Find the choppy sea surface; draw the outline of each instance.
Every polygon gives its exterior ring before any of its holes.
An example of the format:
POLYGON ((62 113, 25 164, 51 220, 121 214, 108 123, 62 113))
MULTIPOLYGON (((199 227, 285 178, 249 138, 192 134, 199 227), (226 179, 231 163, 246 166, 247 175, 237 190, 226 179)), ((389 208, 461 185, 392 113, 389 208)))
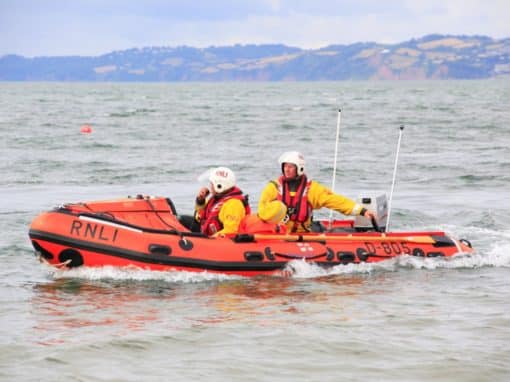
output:
POLYGON ((0 83, 0 366, 1 381, 508 381, 510 372, 510 80, 463 82, 385 82, 137 84, 99 83, 0 83), (170 196, 180 213, 190 213, 200 183, 196 178, 211 166, 224 165, 235 170, 240 187, 250 194, 253 207, 265 183, 278 175, 277 157, 286 149, 304 152, 309 176, 331 186, 338 108, 342 109, 335 190, 353 198, 370 193, 389 193, 400 125, 404 124, 392 210, 392 230, 442 230, 472 242, 476 254, 446 260, 404 257, 374 265, 348 265, 326 270, 295 261, 290 277, 241 278, 201 273, 150 272, 131 269, 93 269, 53 270, 35 260, 27 232, 30 222, 39 213, 62 203, 142 194, 170 196), (83 124, 92 126, 92 134, 79 133, 83 124))

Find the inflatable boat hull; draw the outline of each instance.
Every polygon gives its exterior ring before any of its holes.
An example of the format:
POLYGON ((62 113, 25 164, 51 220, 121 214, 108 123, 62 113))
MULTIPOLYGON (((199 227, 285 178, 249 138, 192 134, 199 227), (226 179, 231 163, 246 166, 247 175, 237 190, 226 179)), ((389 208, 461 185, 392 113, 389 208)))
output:
POLYGON ((29 236, 40 259, 54 266, 71 268, 80 266, 95 267, 105 266, 124 267, 135 267, 158 271, 173 271, 212 272, 248 276, 281 274, 291 260, 303 260, 327 267, 351 263, 384 261, 402 255, 426 257, 448 257, 472 251, 468 241, 452 239, 443 232, 395 232, 389 233, 367 232, 354 232, 351 221, 335 221, 333 232, 311 233, 299 235, 253 233, 214 238, 191 232, 180 224, 174 206, 169 199, 143 197, 65 205, 37 216, 30 225, 29 236))

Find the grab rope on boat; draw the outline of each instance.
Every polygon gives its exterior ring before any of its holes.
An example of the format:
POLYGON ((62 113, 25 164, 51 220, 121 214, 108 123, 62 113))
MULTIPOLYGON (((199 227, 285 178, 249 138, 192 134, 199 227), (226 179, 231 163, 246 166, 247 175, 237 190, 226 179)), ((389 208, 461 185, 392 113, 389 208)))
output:
POLYGON ((59 268, 57 269, 65 268, 71 263, 72 259, 69 259, 65 261, 60 263, 52 264, 51 263, 47 261, 48 260, 41 255, 39 255, 38 258, 39 261, 49 266, 59 268))
POLYGON ((176 233, 180 234, 182 240, 186 240, 183 237, 183 233, 181 232, 175 227, 171 225, 162 218, 151 202, 148 196, 143 197, 142 195, 142 197, 147 203, 150 207, 151 209, 161 222, 165 225, 170 228, 170 230, 176 233))

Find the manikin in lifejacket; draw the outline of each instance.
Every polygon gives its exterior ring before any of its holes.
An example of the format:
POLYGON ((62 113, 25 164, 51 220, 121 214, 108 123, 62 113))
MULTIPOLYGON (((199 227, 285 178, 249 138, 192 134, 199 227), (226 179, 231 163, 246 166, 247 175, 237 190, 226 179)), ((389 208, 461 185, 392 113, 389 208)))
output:
POLYGON ((196 198, 195 213, 195 219, 199 222, 201 232, 206 235, 211 236, 220 236, 226 234, 231 234, 239 232, 239 226, 244 217, 250 213, 250 209, 247 198, 243 193, 236 185, 236 180, 233 171, 225 167, 219 167, 212 170, 209 178, 210 184, 210 188, 204 187, 200 190, 196 198))
POLYGON ((275 200, 281 200, 287 207, 287 228, 289 232, 306 232, 311 230, 312 214, 313 210, 319 209, 324 207, 332 209, 345 215, 361 215, 370 218, 375 218, 374 213, 364 208, 353 200, 341 195, 333 193, 330 189, 313 180, 309 180, 304 172, 305 168, 305 163, 304 156, 300 153, 296 151, 292 151, 283 153, 279 158, 282 174, 278 179, 270 181, 264 189, 261 194, 258 207, 259 214, 264 212, 268 208, 270 203, 275 200))

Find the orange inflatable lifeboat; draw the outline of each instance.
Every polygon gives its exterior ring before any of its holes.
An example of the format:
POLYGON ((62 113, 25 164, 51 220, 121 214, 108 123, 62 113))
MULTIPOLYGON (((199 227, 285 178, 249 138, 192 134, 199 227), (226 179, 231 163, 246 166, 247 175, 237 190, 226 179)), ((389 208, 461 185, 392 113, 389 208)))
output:
POLYGON ((448 257, 461 253, 471 253, 472 249, 469 241, 452 239, 443 232, 393 232, 383 233, 374 231, 358 232, 351 220, 337 220, 324 232, 297 234, 262 234, 252 233, 213 238, 189 231, 181 222, 172 202, 169 198, 140 196, 134 198, 67 204, 41 214, 34 219, 30 227, 29 236, 39 258, 56 267, 134 266, 139 268, 160 271, 203 271, 248 276, 281 274, 289 261, 299 259, 328 267, 351 263, 376 262, 404 255, 424 257, 448 257))

